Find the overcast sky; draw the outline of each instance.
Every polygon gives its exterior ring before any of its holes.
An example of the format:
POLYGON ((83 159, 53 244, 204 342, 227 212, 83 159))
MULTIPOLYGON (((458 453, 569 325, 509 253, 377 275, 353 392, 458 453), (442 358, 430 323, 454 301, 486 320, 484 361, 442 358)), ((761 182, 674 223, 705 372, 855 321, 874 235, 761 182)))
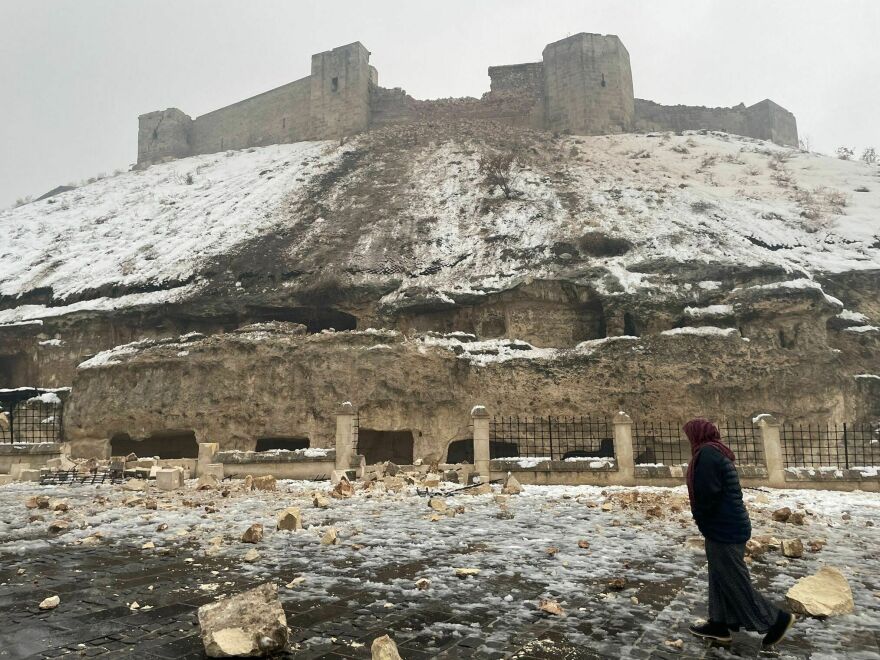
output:
POLYGON ((722 106, 771 98, 796 114, 800 135, 809 137, 814 150, 831 152, 842 143, 860 151, 869 144, 880 148, 880 0, 713 1, 473 0, 344 2, 329 0, 0 0, 0 209, 27 195, 38 196, 57 185, 130 166, 136 159, 137 115, 173 106, 195 116, 309 74, 310 54, 358 40, 370 50, 383 87, 402 87, 415 97, 479 96, 488 89, 487 66, 540 60, 544 45, 579 31, 618 34, 630 53, 636 96, 660 102, 722 106))

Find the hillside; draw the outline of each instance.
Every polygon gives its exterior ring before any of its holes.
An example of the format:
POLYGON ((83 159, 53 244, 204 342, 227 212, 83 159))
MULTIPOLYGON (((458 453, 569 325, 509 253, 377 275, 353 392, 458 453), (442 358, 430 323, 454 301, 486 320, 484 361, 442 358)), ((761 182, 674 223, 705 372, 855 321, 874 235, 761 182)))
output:
MULTIPOLYGON (((0 321, 9 337, 13 328, 42 321, 37 340, 75 341, 61 384, 77 360, 120 343, 177 332, 228 330, 249 322, 288 321, 303 323, 311 330, 383 327, 411 332, 466 331, 482 340, 505 336, 543 347, 564 347, 613 335, 655 334, 686 326, 740 327, 754 320, 759 299, 819 294, 840 328, 851 327, 873 337, 880 317, 880 167, 794 151, 754 139, 708 132, 587 137, 557 135, 480 121, 385 127, 342 142, 303 142, 183 159, 116 176, 0 214, 0 321), (479 161, 489 154, 514 154, 509 197, 486 183, 479 161), (109 313, 115 321, 112 333, 101 325, 109 313)), ((17 329, 14 353, 21 356, 32 333, 17 329)))
POLYGON ((0 229, 6 238, 0 250, 0 291, 4 323, 91 308, 182 300, 228 287, 216 271, 232 266, 230 296, 265 294, 261 273, 280 274, 283 289, 327 285, 380 287, 387 305, 414 296, 441 302, 508 288, 523 279, 564 279, 592 286, 601 294, 636 293, 677 297, 702 280, 705 289, 729 270, 770 267, 781 279, 818 277, 824 274, 880 268, 880 169, 723 134, 659 134, 598 137, 562 137, 478 124, 464 127, 397 128, 364 135, 340 147, 333 143, 298 143, 186 159, 120 175, 0 214, 0 229), (478 164, 482 152, 513 150, 521 157, 510 178, 516 197, 510 200, 484 186, 478 164), (14 304, 32 299, 52 305, 54 309, 14 304))

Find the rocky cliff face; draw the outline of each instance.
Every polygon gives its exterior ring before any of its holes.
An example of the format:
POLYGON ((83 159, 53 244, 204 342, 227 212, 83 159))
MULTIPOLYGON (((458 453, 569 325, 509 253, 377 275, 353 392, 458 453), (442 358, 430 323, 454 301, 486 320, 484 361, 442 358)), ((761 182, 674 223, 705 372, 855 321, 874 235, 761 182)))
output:
MULTIPOLYGON (((880 317, 880 171, 877 167, 788 150, 760 141, 713 133, 573 137, 475 121, 381 128, 345 143, 298 143, 185 159, 118 176, 1 214, 0 282, 0 377, 5 385, 65 385, 76 379, 76 364, 96 353, 126 342, 198 332, 209 335, 256 322, 301 322, 308 332, 384 328, 415 337, 430 332, 466 332, 477 341, 514 340, 553 352, 555 369, 565 350, 609 337, 628 335, 678 346, 719 341, 764 355, 764 372, 749 366, 751 385, 742 387, 744 409, 786 409, 796 415, 851 415, 870 407, 854 376, 877 374, 877 323, 880 317), (497 153, 516 155, 507 179, 509 196, 487 182, 480 160, 497 153), (791 367, 780 402, 770 381, 777 362, 791 367), (680 328, 719 327, 700 336, 680 328), (766 399, 755 399, 766 383, 766 399), (789 403, 802 391, 802 404, 789 403)), ((638 361, 642 375, 611 388, 633 395, 655 371, 652 358, 638 361)), ((503 374, 524 368, 515 360, 498 367, 503 374)), ((243 431, 231 433, 236 444, 251 436, 243 431)), ((719 382, 716 368, 702 382, 719 382)), ((692 349, 680 355, 682 373, 692 349)))

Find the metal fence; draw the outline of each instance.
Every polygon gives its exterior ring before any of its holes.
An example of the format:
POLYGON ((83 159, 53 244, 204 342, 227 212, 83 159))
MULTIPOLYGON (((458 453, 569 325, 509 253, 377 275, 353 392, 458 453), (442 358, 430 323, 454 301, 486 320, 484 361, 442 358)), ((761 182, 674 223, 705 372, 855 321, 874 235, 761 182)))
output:
POLYGON ((718 425, 723 442, 729 446, 736 456, 736 464, 761 466, 765 465, 765 457, 762 438, 759 431, 750 419, 729 419, 718 425))
POLYGON ((814 468, 831 467, 839 469, 847 469, 855 467, 880 467, 880 423, 844 423, 839 425, 819 424, 796 425, 786 424, 781 427, 781 435, 785 467, 803 467, 814 468))
POLYGON ((36 389, 19 389, 0 392, 0 443, 29 444, 62 442, 63 438, 63 403, 55 393, 36 389))
POLYGON ((683 465, 689 462, 691 456, 690 445, 682 430, 683 425, 679 422, 655 422, 641 421, 633 424, 633 436, 635 465, 650 465, 654 464, 671 465, 683 465))
POLYGON ((490 422, 490 459, 514 457, 535 458, 549 460, 562 460, 587 457, 614 457, 613 435, 606 417, 581 416, 552 416, 540 417, 496 416, 490 422))

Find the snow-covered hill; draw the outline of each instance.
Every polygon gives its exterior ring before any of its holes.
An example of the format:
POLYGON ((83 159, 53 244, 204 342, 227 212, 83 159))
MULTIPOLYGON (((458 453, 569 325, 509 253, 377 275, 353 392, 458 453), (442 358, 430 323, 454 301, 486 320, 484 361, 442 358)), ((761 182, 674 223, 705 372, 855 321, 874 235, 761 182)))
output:
POLYGON ((560 136, 495 126, 401 127, 368 133, 342 145, 330 142, 299 143, 189 158, 110 178, 0 214, 0 322, 8 323, 86 309, 102 309, 211 296, 290 296, 331 279, 335 287, 374 287, 388 306, 414 297, 443 304, 508 288, 528 279, 562 279, 589 287, 601 295, 675 296, 692 288, 714 289, 720 284, 710 273, 726 269, 771 268, 782 279, 812 279, 822 274, 880 270, 880 167, 784 149, 770 143, 718 133, 659 134, 588 137, 560 136), (486 186, 478 167, 482 154, 509 151, 519 154, 511 175, 513 200, 486 186))

